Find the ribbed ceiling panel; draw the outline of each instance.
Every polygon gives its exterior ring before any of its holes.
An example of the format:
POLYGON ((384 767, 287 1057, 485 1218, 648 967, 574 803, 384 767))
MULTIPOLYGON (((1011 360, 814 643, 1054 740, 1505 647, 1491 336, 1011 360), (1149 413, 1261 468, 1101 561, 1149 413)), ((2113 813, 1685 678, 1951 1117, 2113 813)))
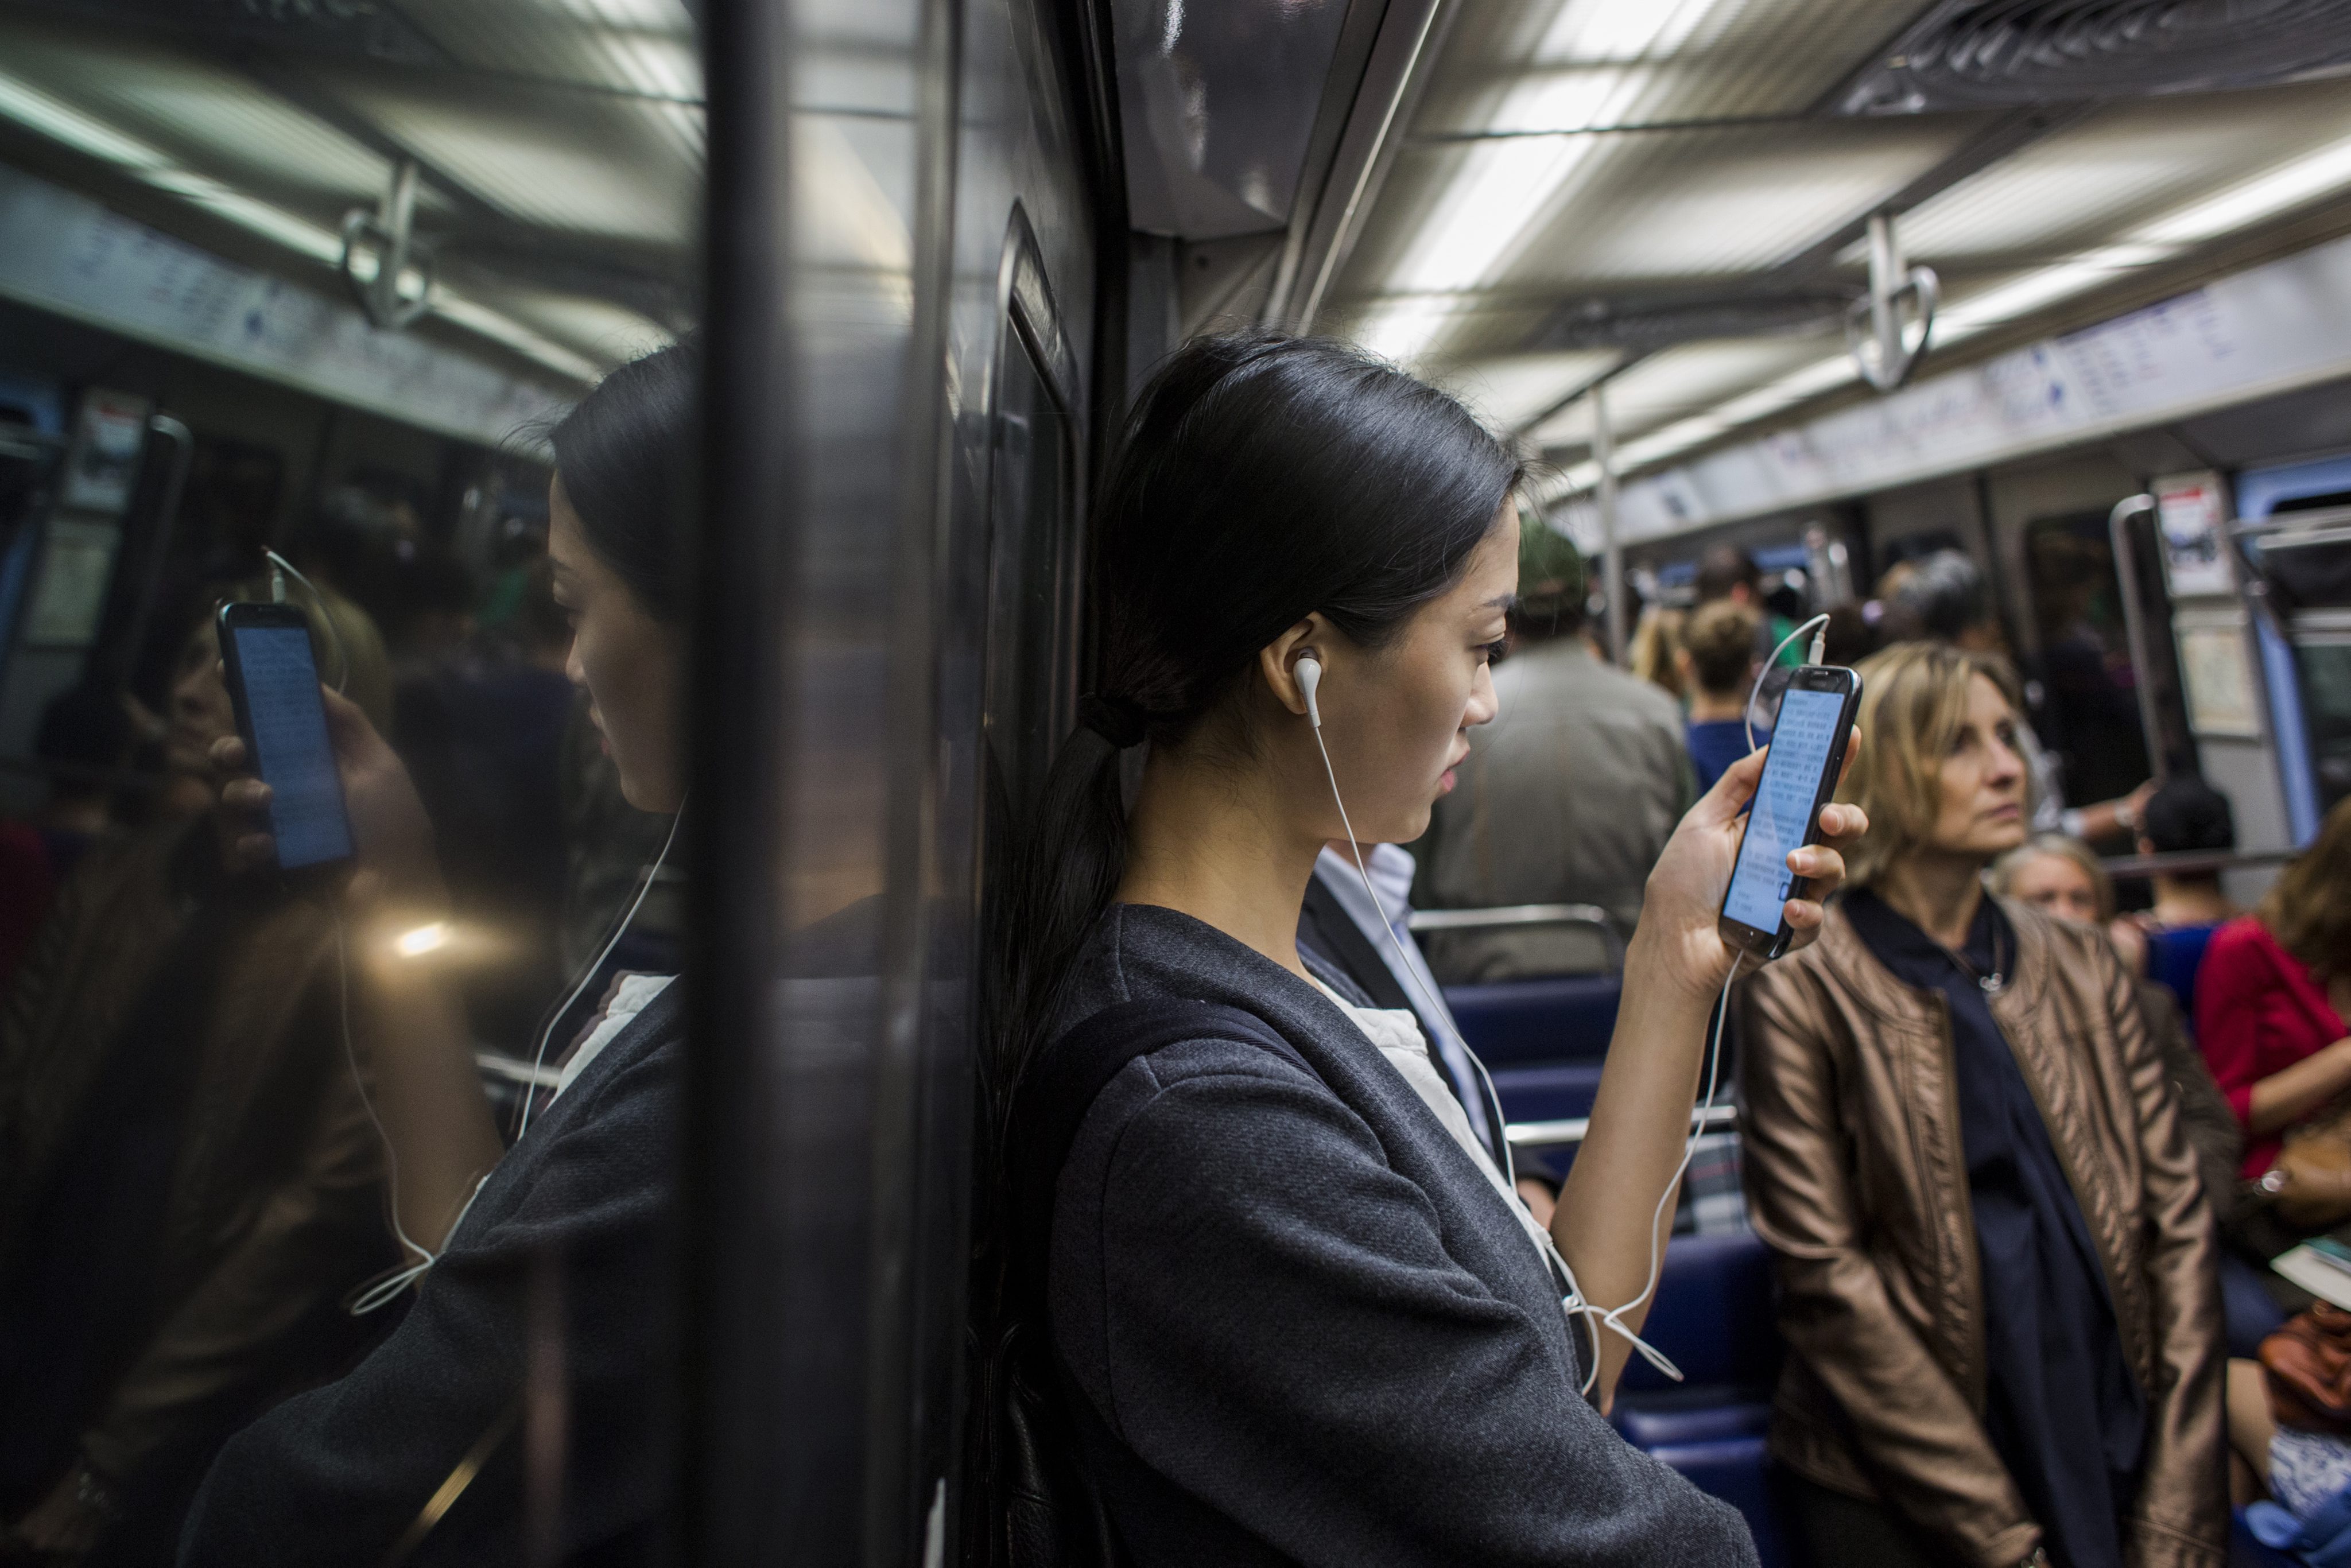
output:
POLYGON ((1414 130, 1419 135, 1497 129, 1541 129, 1800 113, 1844 78, 1917 13, 1916 0, 1541 0, 1533 5, 1489 4, 1467 7, 1457 26, 1414 130), (1648 46, 1636 52, 1619 47, 1629 39, 1648 46))
MULTIPOLYGON (((1607 386, 1608 406, 1615 435, 1620 444, 1701 412, 1725 399, 1839 350, 1840 340, 1823 336, 1713 340, 1689 343, 1651 356, 1610 380, 1607 386)), ((1586 401, 1568 408, 1531 434, 1546 450, 1588 444, 1593 438, 1592 410, 1586 401)))
POLYGON ((2351 84, 2327 83, 2251 92, 2158 99, 2109 108, 2092 120, 2022 150, 1906 215, 1899 225, 1904 247, 1912 257, 1947 268, 1992 266, 2058 257, 2106 241, 2129 226, 2287 159, 2351 135, 2351 84))
POLYGON ((315 117, 258 89, 251 79, 186 56, 103 35, 57 31, 0 14, 0 68, 193 169, 256 196, 332 224, 350 204, 372 202, 387 182, 388 165, 382 158, 315 117))

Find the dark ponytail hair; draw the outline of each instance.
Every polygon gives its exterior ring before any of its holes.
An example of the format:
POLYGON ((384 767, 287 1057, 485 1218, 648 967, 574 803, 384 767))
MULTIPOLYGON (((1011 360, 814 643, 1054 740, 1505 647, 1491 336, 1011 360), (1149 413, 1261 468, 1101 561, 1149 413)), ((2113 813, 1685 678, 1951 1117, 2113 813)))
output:
POLYGON ((624 580, 653 618, 675 625, 687 618, 686 525, 692 507, 698 455, 696 435, 701 361, 698 344, 688 340, 616 368, 546 434, 564 490, 594 554, 624 580))
POLYGON ((1375 649, 1395 638, 1416 608, 1451 588, 1522 476, 1521 464, 1455 399, 1343 343, 1255 331, 1195 340, 1175 352, 1142 392, 1100 491, 1093 526, 1092 600, 1099 634, 1093 719, 1063 744, 1025 839, 1006 905, 997 1003, 1000 1083, 1008 1089, 1046 1035, 1071 963, 1123 876, 1127 833, 1114 737, 1181 746, 1244 685, 1262 648, 1316 610, 1354 643, 1375 649))

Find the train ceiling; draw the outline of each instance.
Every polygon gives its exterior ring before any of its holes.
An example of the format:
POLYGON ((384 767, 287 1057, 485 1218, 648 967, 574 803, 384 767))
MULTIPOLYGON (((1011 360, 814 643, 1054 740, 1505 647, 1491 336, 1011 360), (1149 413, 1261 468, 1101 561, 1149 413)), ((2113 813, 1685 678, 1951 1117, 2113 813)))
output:
POLYGON ((697 312, 697 245, 705 147, 701 65, 691 17, 676 0, 0 0, 0 158, 91 193, 159 229, 338 292, 345 214, 378 206, 402 161, 418 166, 415 233, 433 246, 434 305, 415 330, 513 363, 528 373, 577 384, 690 326, 697 312))
MULTIPOLYGON (((1253 235, 1169 228, 1183 250, 1188 324, 1247 316, 1347 333, 1456 387, 1565 475, 1555 494, 1592 484, 1593 385, 1603 382, 1622 467, 1654 466, 1868 392, 1846 350, 1844 310, 1865 287, 1867 220, 1887 213, 1906 257, 1940 274, 1943 305, 1927 366, 1953 366, 2163 297, 2222 267, 2240 267, 2351 230, 2351 0, 1259 0, 1247 9, 1288 23, 1292 43, 1332 36, 1322 129, 1302 172, 1257 185, 1301 193, 1253 235), (1391 130, 1365 139, 1366 104, 1391 130)), ((1216 147, 1219 121, 1253 124, 1250 79, 1215 38, 1228 12, 1166 0, 1117 0, 1122 79, 1158 71, 1191 84, 1191 121, 1152 123, 1148 105, 1127 105, 1128 181, 1147 192, 1167 177, 1135 148, 1216 147)))

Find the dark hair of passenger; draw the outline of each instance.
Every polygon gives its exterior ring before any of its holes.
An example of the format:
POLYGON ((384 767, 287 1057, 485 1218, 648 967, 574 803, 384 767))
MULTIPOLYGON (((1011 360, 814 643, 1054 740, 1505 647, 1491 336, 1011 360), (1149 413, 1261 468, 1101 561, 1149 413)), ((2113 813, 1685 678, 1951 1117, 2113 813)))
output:
POLYGON ((2236 844, 2231 803, 2195 773, 2181 773, 2166 779, 2148 799, 2141 815, 2142 833, 2161 852, 2232 850, 2236 844))
MULTIPOLYGON (((1331 340, 1250 331, 1194 340, 1174 352, 1140 394, 1099 492, 1092 525, 1092 599, 1099 633, 1094 696, 1158 747, 1214 747, 1243 760, 1253 740, 1229 711, 1264 646, 1317 610, 1350 640, 1374 650, 1392 641, 1419 607, 1454 585, 1522 476, 1521 464, 1455 399, 1353 348, 1331 340)), ((1025 834, 1008 894, 993 1009, 1002 1052, 998 1092, 1008 1090, 1042 1036, 1076 955, 1123 876, 1127 835, 1117 747, 1083 726, 1062 745, 1025 834)))
POLYGON ((1708 548, 1701 556, 1695 580, 1696 603, 1702 604, 1730 596, 1734 589, 1743 585, 1761 597, 1761 570, 1750 553, 1737 545, 1723 543, 1708 548))
POLYGON ((590 549, 625 582, 654 618, 673 624, 687 619, 688 528, 698 456, 699 344, 689 339, 613 370, 546 434, 562 486, 590 549))
POLYGON ((1987 622, 1991 615, 1989 591, 1982 570, 1963 552, 1944 549, 1920 559, 1895 595, 1906 635, 1951 642, 1987 622))
POLYGON ((1536 514, 1522 511, 1517 598, 1508 616, 1515 638, 1531 643, 1572 636, 1583 631, 1588 619, 1589 570, 1576 544, 1536 514))
POLYGON ((1852 666, 1876 652, 1882 643, 1878 628, 1870 622, 1860 604, 1847 600, 1831 608, 1823 632, 1823 661, 1830 665, 1852 666))

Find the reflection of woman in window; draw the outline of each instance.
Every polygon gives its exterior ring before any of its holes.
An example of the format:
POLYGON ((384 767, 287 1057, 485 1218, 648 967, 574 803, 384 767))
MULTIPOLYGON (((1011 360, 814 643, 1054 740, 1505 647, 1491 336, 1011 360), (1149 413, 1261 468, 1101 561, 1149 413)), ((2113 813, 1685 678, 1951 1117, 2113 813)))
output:
MULTIPOLYGON (((266 581, 205 596, 183 643, 171 687, 157 822, 86 852, 37 936, 0 1017, 0 1512, 19 1544, 69 1554, 106 1538, 110 1554, 170 1556, 181 1512, 214 1445, 274 1396, 325 1375, 357 1346, 358 1330, 336 1305, 348 1285, 380 1267, 379 1152, 345 1062, 337 1021, 332 936, 311 903, 222 874, 211 824, 196 817, 219 786, 207 750, 235 728, 211 612, 217 600, 267 598, 266 581)), ((337 598, 310 610, 318 663, 382 707, 389 683, 380 642, 360 611, 337 598)))
MULTIPOLYGON (((450 947, 401 941, 445 919, 446 894, 429 826, 404 768, 357 708, 330 698, 328 709, 360 862, 347 899, 351 1025, 394 1162, 393 1209, 402 1241, 423 1266, 400 1326, 347 1376, 280 1404, 223 1448, 192 1509, 180 1563, 225 1568, 383 1560, 394 1542, 421 1534, 408 1563, 509 1563, 526 1557, 523 1469, 516 1449, 527 1366, 534 1370, 535 1454, 556 1456, 532 1549, 554 1560, 641 1561, 662 1555, 674 1490, 665 1424, 674 1344, 675 1137, 684 1051, 684 1002, 669 977, 624 977, 565 1057, 556 1093, 507 1152, 482 1089, 454 985, 438 966, 450 947), (446 1487, 464 1490, 456 1507, 428 1508, 446 1487)), ((675 347, 613 372, 554 430, 549 544, 555 594, 573 622, 568 673, 584 690, 632 805, 674 813, 684 800, 684 567, 676 524, 692 466, 696 356, 675 347)), ((248 778, 225 787, 226 814, 249 829, 267 790, 248 778)), ((266 836, 236 840, 241 858, 266 856, 266 836)), ((233 740, 219 754, 242 763, 233 740)))
POLYGON ((1872 823, 1818 945, 1749 982, 1741 1059, 1747 1186, 1758 1230, 1779 1256, 1781 1327, 1790 1345, 1772 1429, 1820 1568, 2047 1559, 2075 1568, 2222 1561, 2221 1327, 2213 1229, 2174 1095, 2121 962, 2102 935, 1983 894, 1984 867, 2025 840, 2026 775, 2006 667, 1943 645, 1908 644, 1865 661, 1860 728, 1867 740, 1841 795, 1864 806, 1872 823))

